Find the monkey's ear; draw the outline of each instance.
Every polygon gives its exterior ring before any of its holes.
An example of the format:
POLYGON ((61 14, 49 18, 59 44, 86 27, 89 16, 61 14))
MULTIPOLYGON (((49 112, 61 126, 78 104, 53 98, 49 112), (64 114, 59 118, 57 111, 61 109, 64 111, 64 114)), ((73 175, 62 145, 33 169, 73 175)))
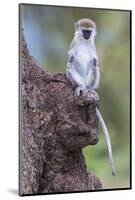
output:
POLYGON ((79 26, 79 23, 76 22, 75 25, 75 30, 78 30, 79 26))

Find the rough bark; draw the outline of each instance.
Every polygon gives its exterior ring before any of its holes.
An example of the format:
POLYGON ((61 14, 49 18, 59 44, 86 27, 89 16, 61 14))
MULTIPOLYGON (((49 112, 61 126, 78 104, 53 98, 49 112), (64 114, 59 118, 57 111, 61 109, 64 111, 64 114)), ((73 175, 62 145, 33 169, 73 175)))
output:
POLYGON ((70 84, 63 73, 49 73, 40 67, 35 61, 29 53, 24 39, 22 36, 21 43, 21 61, 20 65, 21 93, 21 105, 20 150, 20 194, 22 195, 26 194, 49 193, 98 190, 102 188, 99 178, 91 172, 87 171, 84 158, 81 149, 88 145, 95 145, 98 141, 98 121, 96 115, 95 108, 99 102, 98 94, 94 91, 88 94, 84 94, 79 97, 76 97, 70 84))

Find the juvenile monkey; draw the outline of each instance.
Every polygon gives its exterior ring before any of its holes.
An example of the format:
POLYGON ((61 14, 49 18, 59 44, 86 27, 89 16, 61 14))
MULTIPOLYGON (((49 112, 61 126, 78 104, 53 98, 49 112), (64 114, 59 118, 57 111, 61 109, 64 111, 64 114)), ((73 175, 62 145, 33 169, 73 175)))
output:
MULTIPOLYGON (((81 93, 81 92, 85 93, 89 91, 97 89, 99 84, 100 76, 99 68, 98 64, 98 60, 94 39, 95 39, 96 31, 96 26, 94 22, 90 19, 81 19, 76 23, 75 24, 75 33, 68 52, 68 61, 66 69, 66 75, 68 79, 71 83, 72 85, 75 89, 75 93, 78 97, 81 93)), ((107 128, 101 115, 97 107, 96 109, 96 113, 99 120, 100 126, 102 127, 105 137, 108 148, 109 158, 111 165, 112 170, 112 174, 115 175, 115 167, 112 154, 112 149, 110 141, 110 139, 107 128)))

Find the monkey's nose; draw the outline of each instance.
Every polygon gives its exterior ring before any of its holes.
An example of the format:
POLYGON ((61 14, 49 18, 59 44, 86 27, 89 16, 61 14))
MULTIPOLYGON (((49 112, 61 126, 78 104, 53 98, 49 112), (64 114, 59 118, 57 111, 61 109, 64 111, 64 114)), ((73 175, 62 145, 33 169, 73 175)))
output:
POLYGON ((83 36, 85 39, 89 39, 91 35, 91 30, 82 30, 83 34, 83 36))

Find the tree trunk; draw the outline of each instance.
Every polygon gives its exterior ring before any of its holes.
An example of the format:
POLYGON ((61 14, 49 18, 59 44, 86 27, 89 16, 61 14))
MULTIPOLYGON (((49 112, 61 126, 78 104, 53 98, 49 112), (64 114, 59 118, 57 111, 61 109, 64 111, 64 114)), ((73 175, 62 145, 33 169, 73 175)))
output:
POLYGON ((87 171, 85 161, 82 152, 82 148, 88 145, 95 145, 98 141, 98 121, 95 109, 99 102, 98 94, 95 91, 84 94, 79 97, 75 96, 72 88, 66 77, 66 75, 62 73, 49 73, 40 67, 35 61, 29 53, 23 36, 21 37, 20 54, 20 72, 21 90, 20 88, 21 96, 20 121, 21 121, 20 130, 20 195, 30 194, 47 193, 69 192, 78 191, 89 191, 102 189, 101 183, 98 177, 96 177, 94 173, 87 171))

